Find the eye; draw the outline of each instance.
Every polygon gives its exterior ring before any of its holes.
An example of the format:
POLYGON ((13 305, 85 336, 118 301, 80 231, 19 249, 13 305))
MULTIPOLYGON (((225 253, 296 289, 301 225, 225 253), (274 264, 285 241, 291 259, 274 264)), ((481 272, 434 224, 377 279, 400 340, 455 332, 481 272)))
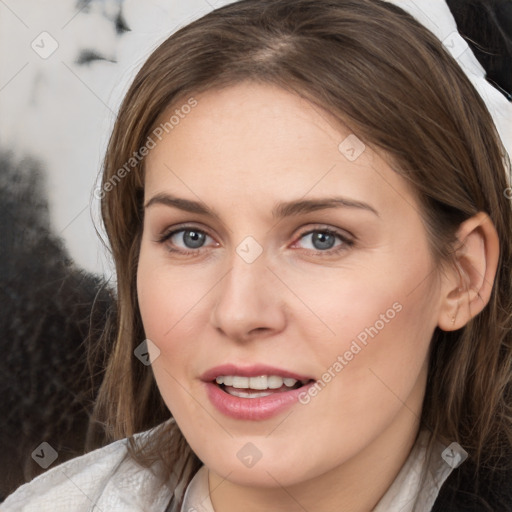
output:
POLYGON ((166 244, 169 251, 174 252, 180 252, 186 254, 194 252, 200 252, 197 250, 201 249, 208 240, 213 241, 212 237, 203 231, 192 227, 188 227, 171 231, 164 234, 158 241, 159 243, 166 244))
MULTIPOLYGON (((185 254, 197 254, 206 246, 215 240, 201 229, 189 226, 167 232, 163 234, 157 242, 166 245, 167 250, 171 252, 185 254)), ((354 241, 347 236, 333 229, 323 229, 319 228, 303 233, 294 245, 299 246, 304 249, 316 251, 317 253, 334 254, 345 250, 354 245, 354 241)))
POLYGON ((330 254, 339 252, 348 248, 354 244, 354 242, 346 236, 332 229, 315 229, 302 234, 296 244, 300 243, 301 240, 306 242, 302 244, 302 248, 309 249, 319 252, 328 253, 330 254))

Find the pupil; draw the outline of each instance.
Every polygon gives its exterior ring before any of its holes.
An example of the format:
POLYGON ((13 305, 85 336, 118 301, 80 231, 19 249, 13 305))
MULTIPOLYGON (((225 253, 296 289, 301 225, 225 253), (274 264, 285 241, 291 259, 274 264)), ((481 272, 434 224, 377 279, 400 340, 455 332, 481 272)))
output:
POLYGON ((202 243, 203 245, 205 235, 202 233, 197 232, 193 231, 186 231, 183 236, 184 241, 185 245, 186 245, 191 248, 196 248, 201 247, 202 243))
POLYGON ((313 244, 315 248, 320 250, 325 249, 329 249, 333 247, 335 242, 335 239, 333 235, 321 232, 314 232, 313 235, 313 244))

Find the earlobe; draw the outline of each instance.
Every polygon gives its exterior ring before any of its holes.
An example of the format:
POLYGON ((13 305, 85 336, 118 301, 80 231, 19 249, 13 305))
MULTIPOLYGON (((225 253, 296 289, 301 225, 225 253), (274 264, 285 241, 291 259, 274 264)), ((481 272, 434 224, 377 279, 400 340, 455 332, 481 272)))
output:
POLYGON ((461 224, 457 233, 458 245, 454 256, 455 260, 451 271, 446 273, 441 307, 439 311, 438 325, 442 330, 449 331, 460 329, 481 312, 490 300, 497 268, 499 256, 499 238, 491 219, 486 213, 481 212, 461 224))

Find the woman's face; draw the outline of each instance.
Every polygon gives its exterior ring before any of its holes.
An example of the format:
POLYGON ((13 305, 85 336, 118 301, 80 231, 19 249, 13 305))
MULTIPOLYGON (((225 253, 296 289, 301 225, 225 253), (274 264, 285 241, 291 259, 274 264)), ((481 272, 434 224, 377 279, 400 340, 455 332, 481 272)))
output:
MULTIPOLYGON (((146 336, 157 347, 152 368, 162 396, 194 452, 213 472, 235 483, 274 487, 278 485, 289 486, 342 470, 365 459, 378 469, 401 448, 405 457, 418 429, 425 384, 428 349, 440 312, 441 284, 431 256, 417 201, 406 182, 375 152, 322 111, 299 97, 271 85, 243 84, 195 96, 198 105, 182 110, 179 121, 151 149, 146 161, 144 227, 138 269, 138 297, 146 336)), ((174 115, 177 105, 162 117, 163 123, 174 115)))

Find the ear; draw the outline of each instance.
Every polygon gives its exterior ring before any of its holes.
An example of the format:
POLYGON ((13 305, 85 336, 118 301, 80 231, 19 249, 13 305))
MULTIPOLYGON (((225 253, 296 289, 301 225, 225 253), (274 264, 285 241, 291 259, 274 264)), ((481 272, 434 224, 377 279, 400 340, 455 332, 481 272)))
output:
POLYGON ((441 307, 439 311, 438 327, 445 331, 452 331, 461 328, 484 309, 490 298, 497 269, 499 257, 499 238, 492 221, 486 213, 481 212, 461 224, 456 235, 458 240, 454 264, 446 273, 443 280, 443 290, 441 307))

